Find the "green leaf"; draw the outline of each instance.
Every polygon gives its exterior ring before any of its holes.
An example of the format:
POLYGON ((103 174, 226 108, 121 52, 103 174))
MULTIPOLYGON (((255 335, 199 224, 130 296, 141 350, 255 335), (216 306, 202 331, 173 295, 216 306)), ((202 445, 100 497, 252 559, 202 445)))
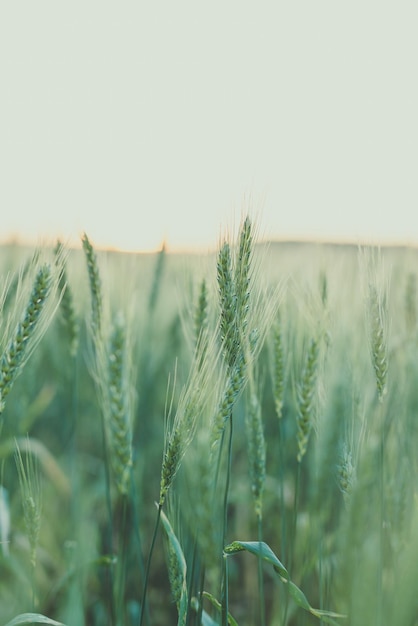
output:
POLYGON ((311 607, 310 611, 312 615, 316 616, 324 622, 330 624, 334 626, 342 626, 337 622, 333 618, 345 619, 347 616, 330 611, 315 609, 311 607))
POLYGON ((285 567, 271 549, 265 542, 257 542, 259 541, 249 542, 235 541, 224 548, 224 552, 229 555, 245 550, 261 558, 272 565, 275 570, 285 582, 289 580, 289 573, 285 567))
POLYGON ((295 585, 292 581, 289 581, 289 593, 297 605, 310 612, 312 608, 309 603, 305 595, 300 588, 295 585))
POLYGON ((211 618, 207 612, 203 610, 202 613, 202 620, 201 622, 202 626, 219 626, 218 622, 216 622, 211 618))
POLYGON ((167 535, 169 541, 175 554, 180 571, 181 571, 183 580, 182 585, 181 595, 178 608, 178 626, 182 626, 186 624, 188 605, 188 598, 186 581, 187 567, 185 558, 181 546, 167 517, 161 509, 161 520, 167 535))
POLYGON ((51 626, 66 626, 60 622, 51 619, 41 614, 31 613, 25 613, 17 616, 6 624, 5 626, 16 626, 24 624, 48 624, 51 626))
POLYGON ((271 564, 283 583, 288 584, 289 594, 297 605, 310 613, 324 622, 336 626, 340 625, 332 618, 345 618, 345 615, 323 610, 313 608, 303 592, 298 586, 291 581, 287 570, 267 544, 263 542, 249 542, 235 541, 223 548, 226 555, 232 555, 245 550, 253 554, 271 564))
MULTIPOLYGON (((221 608, 221 603, 211 594, 208 592, 204 591, 202 595, 210 601, 214 607, 221 611, 222 607, 221 608)), ((228 611, 228 623, 232 626, 238 626, 238 624, 236 621, 228 611)))
MULTIPOLYGON (((201 622, 201 626, 219 626, 218 622, 217 622, 204 610, 202 610, 201 622)), ((198 598, 192 598, 191 602, 191 606, 193 610, 197 613, 199 612, 200 605, 198 600, 196 599, 198 598)))

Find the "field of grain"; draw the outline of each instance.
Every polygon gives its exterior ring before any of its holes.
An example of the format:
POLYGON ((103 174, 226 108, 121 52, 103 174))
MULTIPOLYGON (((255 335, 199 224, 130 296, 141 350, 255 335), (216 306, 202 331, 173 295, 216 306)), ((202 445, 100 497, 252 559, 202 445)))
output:
POLYGON ((417 626, 416 576, 418 572, 417 498, 418 394, 418 250, 259 241, 249 218, 212 253, 197 255, 161 253, 138 255, 98 251, 87 234, 76 251, 61 245, 34 250, 4 245, 0 250, 0 624, 61 623, 70 626, 216 626, 288 626, 324 624, 417 626))

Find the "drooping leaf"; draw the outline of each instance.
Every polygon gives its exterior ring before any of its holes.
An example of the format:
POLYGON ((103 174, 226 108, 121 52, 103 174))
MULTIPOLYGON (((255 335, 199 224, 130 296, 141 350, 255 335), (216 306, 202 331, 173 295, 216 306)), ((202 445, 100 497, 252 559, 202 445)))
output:
POLYGON ((202 620, 201 622, 202 626, 219 626, 218 622, 217 622, 211 618, 207 612, 203 610, 202 613, 202 620))
POLYGON ((186 580, 187 567, 185 558, 181 546, 167 517, 161 509, 161 520, 174 553, 177 560, 178 567, 182 574, 182 583, 181 596, 178 605, 178 626, 182 626, 186 624, 188 604, 188 598, 186 580))
POLYGON ((303 592, 296 584, 291 581, 288 571, 268 545, 264 542, 250 542, 234 541, 224 548, 225 555, 232 555, 242 551, 247 551, 271 564, 283 583, 288 585, 289 593, 296 604, 324 622, 336 626, 340 626, 333 618, 344 618, 347 616, 337 613, 313 608, 303 592))
POLYGON ((312 608, 309 603, 305 595, 300 588, 295 585, 291 580, 288 584, 289 586, 289 593, 297 605, 310 612, 312 608))
POLYGON ((16 626, 26 624, 47 624, 51 626, 65 626, 63 623, 53 620, 41 614, 31 613, 25 613, 17 616, 7 623, 5 626, 16 626))
MULTIPOLYGON (((219 626, 218 622, 217 622, 203 609, 202 609, 200 626, 219 626)), ((193 597, 191 601, 191 606, 193 610, 197 613, 198 613, 200 608, 200 604, 197 598, 193 597)), ((204 596, 206 592, 203 592, 204 596)))
MULTIPOLYGON (((221 611, 222 607, 220 602, 211 594, 208 592, 203 592, 203 594, 202 595, 210 601, 214 607, 221 611)), ((228 611, 228 624, 230 624, 230 626, 238 626, 238 624, 236 621, 228 611)), ((213 623, 216 624, 216 622, 213 623)))
POLYGON ((272 565, 275 570, 285 581, 289 581, 289 575, 288 571, 268 545, 264 542, 260 542, 256 541, 250 542, 235 541, 224 548, 224 552, 229 555, 245 550, 261 558, 272 565))

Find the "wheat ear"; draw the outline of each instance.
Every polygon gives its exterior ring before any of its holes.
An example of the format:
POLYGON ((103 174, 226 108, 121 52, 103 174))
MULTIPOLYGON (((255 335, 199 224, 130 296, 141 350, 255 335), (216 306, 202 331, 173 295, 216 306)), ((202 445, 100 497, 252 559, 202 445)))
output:
POLYGON ((5 400, 11 390, 16 379, 30 355, 36 340, 36 332, 47 299, 51 289, 51 270, 49 265, 45 264, 39 270, 37 274, 25 313, 22 320, 18 325, 14 335, 1 358, 0 365, 0 415, 5 407, 5 400))
POLYGON ((406 285, 405 290, 405 316, 406 326, 409 333, 413 333, 417 328, 418 317, 417 302, 417 276, 414 272, 410 272, 407 277, 406 285))
POLYGON ((273 392, 275 409, 277 417, 281 420, 283 413, 283 406, 285 382, 285 371, 284 354, 281 321, 279 317, 274 328, 274 369, 273 392))
POLYGON ((379 400, 382 401, 387 391, 388 358, 386 333, 387 323, 387 312, 384 299, 376 287, 371 285, 369 289, 369 306, 371 333, 371 352, 373 368, 375 373, 377 387, 379 400))
POLYGON ((344 497, 346 504, 349 502, 355 480, 355 468, 353 464, 352 454, 347 444, 344 444, 340 457, 340 462, 337 468, 338 485, 344 497))
POLYGON ((266 472, 266 445, 264 435, 261 407, 256 391, 252 390, 250 394, 249 405, 246 418, 246 426, 251 487, 254 502, 255 512, 258 519, 262 519, 262 499, 264 488, 266 472))
POLYGON ((24 515, 24 520, 28 537, 30 549, 30 560, 33 570, 36 565, 36 557, 41 521, 41 513, 42 509, 41 500, 41 488, 40 483, 39 470, 30 451, 30 445, 28 445, 28 454, 26 460, 26 464, 23 462, 20 450, 16 442, 16 449, 15 456, 19 479, 22 497, 22 503, 24 515))
POLYGON ((84 233, 82 240, 82 244, 86 260, 90 286, 91 304, 91 326, 95 337, 101 333, 103 305, 102 298, 102 289, 100 275, 97 261, 97 257, 92 245, 86 233, 84 233))
POLYGON ((61 315, 60 318, 63 325, 67 332, 69 343, 71 356, 75 356, 77 352, 79 336, 79 326, 75 309, 73 293, 68 280, 66 268, 66 263, 63 259, 63 244, 59 241, 58 241, 54 250, 56 257, 57 265, 61 267, 59 278, 59 286, 62 294, 60 306, 61 315))
POLYGON ((300 464, 305 455, 314 417, 313 413, 318 367, 319 348, 317 340, 312 340, 308 350, 300 384, 298 390, 297 438, 298 449, 297 460, 300 464))
POLYGON ((111 460, 118 490, 123 495, 127 495, 129 487, 130 476, 132 465, 132 436, 130 419, 129 400, 131 391, 127 382, 127 364, 125 328, 122 316, 118 315, 110 338, 109 357, 108 387, 109 395, 109 417, 111 460))

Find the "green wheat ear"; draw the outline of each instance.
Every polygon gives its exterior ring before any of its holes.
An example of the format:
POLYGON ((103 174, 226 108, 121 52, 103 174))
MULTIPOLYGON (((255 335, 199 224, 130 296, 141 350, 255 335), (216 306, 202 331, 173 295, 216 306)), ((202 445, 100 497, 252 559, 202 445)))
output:
POLYGON ((417 276, 415 272, 410 272, 407 277, 404 300, 405 304, 405 319, 407 331, 412 334, 416 330, 418 318, 417 295, 417 276))
POLYGON ((344 444, 340 457, 340 462, 337 468, 338 485, 344 497, 346 504, 348 504, 355 481, 355 467, 354 467, 352 454, 347 444, 344 444))
POLYGON ((259 399, 255 390, 250 391, 249 405, 246 418, 246 427, 248 446, 248 452, 251 486, 256 517, 262 519, 262 503, 266 472, 266 448, 263 425, 261 404, 259 399))
POLYGON ((205 279, 203 279, 200 286, 198 301, 195 307, 194 316, 195 348, 198 355, 197 362, 197 368, 202 368, 209 345, 208 326, 209 325, 208 320, 208 292, 205 279))
POLYGON ((44 264, 39 270, 36 276, 28 303, 22 319, 18 324, 14 334, 2 355, 0 362, 0 414, 4 411, 6 398, 10 392, 17 378, 30 355, 40 334, 38 331, 43 310, 51 290, 52 277, 50 265, 44 264))
POLYGON ((312 340, 308 350, 302 375, 298 390, 297 438, 298 449, 297 460, 299 464, 306 453, 309 438, 313 423, 314 415, 314 402, 318 369, 319 348, 317 340, 312 340))
POLYGON ((283 343, 282 324, 279 316, 274 328, 274 359, 273 390, 275 410, 278 418, 281 419, 283 414, 284 393, 285 385, 285 373, 284 350, 283 343))
POLYGON ((67 277, 66 262, 63 258, 64 250, 62 242, 58 241, 54 250, 57 265, 61 267, 59 278, 59 286, 62 293, 60 307, 61 317, 61 321, 67 333, 70 347, 70 354, 74 357, 77 352, 79 337, 79 326, 74 305, 74 296, 67 277))
POLYGON ((130 393, 127 369, 127 359, 125 326, 122 316, 118 316, 111 335, 109 349, 109 368, 108 372, 109 380, 108 390, 109 394, 109 417, 111 456, 118 491, 123 495, 127 495, 128 491, 132 464, 132 437, 130 407, 130 393))
POLYGON ((85 255, 89 279, 91 300, 91 325, 94 337, 100 335, 102 323, 102 312, 103 308, 102 293, 102 288, 99 269, 96 254, 90 241, 86 233, 82 238, 82 245, 85 255))
POLYGON ((28 452, 25 463, 23 462, 20 450, 16 442, 16 449, 15 456, 18 473, 21 492, 25 526, 28 537, 30 549, 30 561, 33 568, 36 566, 36 557, 41 521, 42 504, 41 503, 41 487, 40 482, 39 469, 30 450, 30 444, 28 444, 28 452))
POLYGON ((381 293, 374 286, 370 286, 369 291, 369 307, 371 340, 370 338, 372 362, 376 380, 379 400, 382 401, 387 391, 388 358, 387 341, 387 310, 386 303, 381 293))

